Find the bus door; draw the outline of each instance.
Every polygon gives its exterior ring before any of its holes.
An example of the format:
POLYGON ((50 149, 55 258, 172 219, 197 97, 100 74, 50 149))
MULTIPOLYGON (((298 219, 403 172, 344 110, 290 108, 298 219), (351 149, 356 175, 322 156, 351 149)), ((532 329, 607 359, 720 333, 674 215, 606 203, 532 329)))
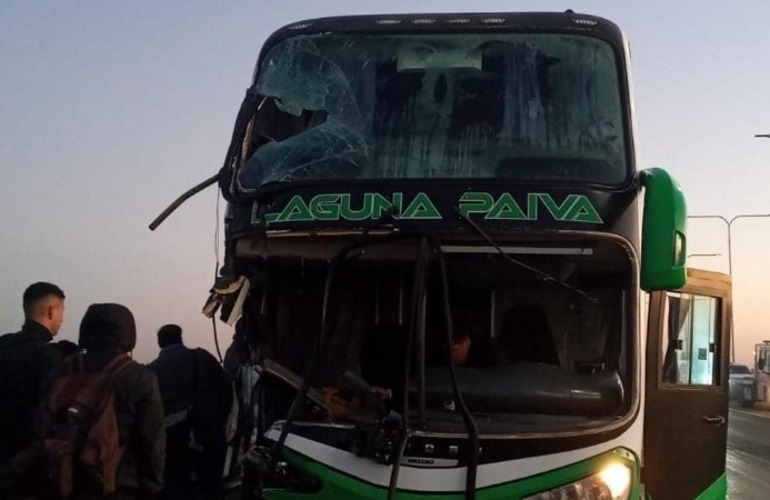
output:
POLYGON ((653 499, 693 499, 708 490, 710 498, 724 497, 726 490, 725 463, 728 410, 728 370, 730 346, 731 286, 730 276, 718 273, 688 269, 687 286, 678 290, 651 293, 646 352, 646 381, 642 480, 653 499))

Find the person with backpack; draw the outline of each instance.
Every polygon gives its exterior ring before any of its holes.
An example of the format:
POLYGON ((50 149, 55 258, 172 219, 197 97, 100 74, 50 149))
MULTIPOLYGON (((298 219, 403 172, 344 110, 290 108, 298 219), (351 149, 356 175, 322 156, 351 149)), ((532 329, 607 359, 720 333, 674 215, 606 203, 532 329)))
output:
POLYGON ((158 330, 158 343, 161 349, 159 356, 147 366, 158 376, 165 415, 165 422, 167 437, 166 450, 165 498, 169 500, 193 499, 216 500, 223 497, 223 471, 227 448, 226 425, 232 403, 232 389, 230 381, 221 365, 209 352, 199 348, 190 349, 183 344, 181 327, 169 323, 158 330))
POLYGON ((0 417, 0 499, 23 487, 25 479, 12 471, 11 464, 13 457, 29 446, 33 439, 35 430, 35 413, 40 403, 40 397, 45 381, 61 360, 60 354, 51 344, 51 340, 59 331, 63 321, 65 295, 58 286, 45 282, 38 282, 28 286, 23 295, 23 308, 25 321, 20 332, 0 336, 0 401, 4 402, 0 417))
POLYGON ((148 500, 159 497, 163 487, 165 451, 165 433, 162 403, 156 377, 152 372, 129 357, 136 344, 136 330, 133 315, 124 305, 106 303, 90 305, 81 321, 78 344, 85 352, 74 356, 54 374, 43 410, 41 437, 48 468, 44 476, 56 479, 58 497, 81 499, 104 498, 119 500, 148 500))

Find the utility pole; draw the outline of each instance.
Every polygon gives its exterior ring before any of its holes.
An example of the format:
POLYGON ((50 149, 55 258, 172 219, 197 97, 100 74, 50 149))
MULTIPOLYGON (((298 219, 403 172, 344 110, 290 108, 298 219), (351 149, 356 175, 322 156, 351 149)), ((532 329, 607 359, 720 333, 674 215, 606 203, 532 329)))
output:
MULTIPOLYGON (((739 214, 729 219, 720 215, 694 215, 688 216, 688 218, 697 219, 717 219, 722 221, 727 225, 728 248, 728 265, 729 273, 732 278, 732 249, 731 236, 732 224, 737 220, 743 218, 766 218, 770 217, 770 214, 739 214)), ((731 343, 731 352, 730 354, 731 362, 735 361, 734 323, 734 313, 731 317, 730 333, 731 343)), ((762 135, 755 135, 755 137, 766 137, 770 138, 770 134, 766 134, 762 135)))

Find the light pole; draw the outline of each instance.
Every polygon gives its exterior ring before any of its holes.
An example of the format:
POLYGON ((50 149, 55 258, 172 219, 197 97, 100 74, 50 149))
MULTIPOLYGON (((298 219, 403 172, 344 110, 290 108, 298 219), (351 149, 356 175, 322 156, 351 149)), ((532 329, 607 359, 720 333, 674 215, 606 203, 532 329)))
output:
POLYGON ((728 219, 720 215, 691 215, 687 218, 698 219, 705 219, 709 218, 714 219, 718 219, 724 222, 727 226, 728 242, 728 266, 729 274, 732 275, 732 259, 731 234, 732 224, 737 220, 743 218, 765 218, 770 217, 770 214, 740 214, 728 219))
MULTIPOLYGON (((737 220, 743 218, 765 218, 770 217, 770 214, 740 214, 728 219, 720 215, 694 215, 688 216, 688 218, 697 219, 718 219, 724 222, 727 226, 728 244, 728 265, 729 273, 732 278, 732 255, 731 236, 732 224, 737 220)), ((730 335, 731 343, 731 362, 735 361, 734 325, 734 315, 731 315, 730 335)), ((766 137, 763 135, 757 135, 754 137, 766 137)), ((769 138, 770 138, 770 134, 765 135, 769 138)))
POLYGON ((692 257, 717 257, 723 255, 720 253, 692 253, 694 254, 689 254, 686 256, 688 259, 692 257))

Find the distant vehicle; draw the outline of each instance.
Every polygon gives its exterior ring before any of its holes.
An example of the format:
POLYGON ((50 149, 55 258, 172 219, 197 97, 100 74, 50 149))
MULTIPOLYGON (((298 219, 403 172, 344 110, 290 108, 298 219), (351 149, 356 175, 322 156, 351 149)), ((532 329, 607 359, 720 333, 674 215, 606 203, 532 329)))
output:
POLYGON ((737 401, 744 407, 752 407, 756 399, 755 382, 754 375, 748 365, 731 363, 729 369, 729 397, 731 401, 737 401))

